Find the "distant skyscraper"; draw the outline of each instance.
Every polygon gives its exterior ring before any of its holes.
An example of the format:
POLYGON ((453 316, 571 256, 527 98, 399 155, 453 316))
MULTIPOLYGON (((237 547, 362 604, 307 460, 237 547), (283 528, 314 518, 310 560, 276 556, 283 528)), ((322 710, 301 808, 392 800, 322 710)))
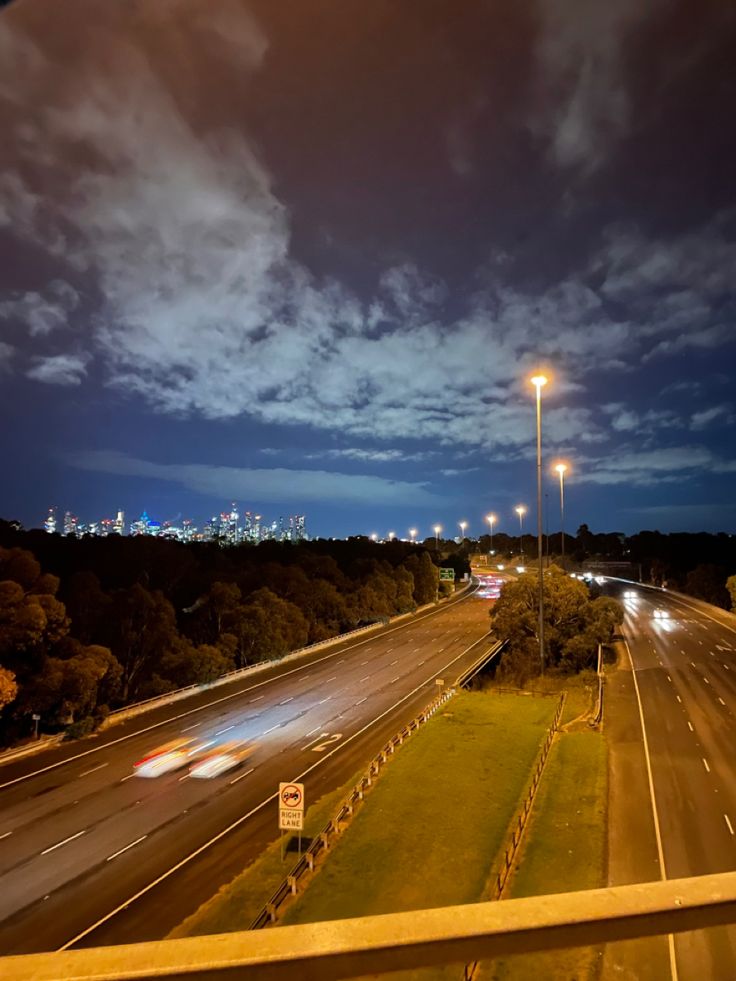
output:
POLYGON ((51 506, 48 511, 48 515, 44 522, 44 528, 49 533, 55 533, 57 525, 56 508, 51 506))
POLYGON ((69 511, 66 511, 64 516, 63 531, 63 535, 78 535, 78 518, 69 511))
POLYGON ((113 532, 120 535, 125 535, 125 514, 124 510, 119 509, 113 524, 113 532))

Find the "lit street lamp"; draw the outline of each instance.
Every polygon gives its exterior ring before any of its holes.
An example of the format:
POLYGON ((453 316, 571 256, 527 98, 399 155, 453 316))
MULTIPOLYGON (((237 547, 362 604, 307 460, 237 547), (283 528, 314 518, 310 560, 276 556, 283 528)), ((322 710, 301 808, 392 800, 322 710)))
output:
POLYGON ((543 524, 542 501, 542 469, 541 446, 541 391, 548 379, 542 374, 531 377, 531 382, 536 388, 536 424, 537 446, 537 487, 538 551, 539 575, 538 583, 539 593, 538 601, 539 605, 539 641, 541 668, 543 674, 545 663, 544 640, 543 593, 543 524))
POLYGON ((372 533, 370 536, 370 540, 375 543, 378 539, 377 533, 372 533))
POLYGON ((517 514, 519 518, 520 528, 520 554, 523 558, 523 518, 527 510, 527 508, 523 505, 519 505, 514 509, 517 514))
POLYGON ((439 543, 439 535, 442 530, 442 526, 438 524, 433 527, 436 539, 436 551, 438 551, 439 543))
POLYGON ((461 531, 461 544, 465 537, 465 530, 468 525, 468 521, 459 521, 458 524, 461 531))
POLYGON ((395 532, 391 531, 388 534, 388 538, 390 544, 396 536, 395 537, 395 532))
POLYGON ((493 527, 496 520, 495 514, 491 514, 487 515, 486 520, 488 521, 490 528, 490 555, 493 555, 493 527))
POLYGON ((417 534, 417 529, 412 527, 409 531, 411 543, 414 545, 417 534))
POLYGON ((565 463, 558 463, 554 469, 559 475, 560 497, 561 527, 561 560, 562 568, 565 568, 564 516, 564 475, 568 468, 565 463))

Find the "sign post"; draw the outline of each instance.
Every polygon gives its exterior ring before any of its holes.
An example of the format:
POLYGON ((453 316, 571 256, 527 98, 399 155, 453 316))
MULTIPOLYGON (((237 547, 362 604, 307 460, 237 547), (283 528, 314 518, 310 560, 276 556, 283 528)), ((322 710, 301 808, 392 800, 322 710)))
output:
POLYGON ((439 581, 450 581, 454 582, 455 578, 455 572, 454 568, 439 568, 439 581))
POLYGON ((279 783, 279 828, 281 832, 281 857, 282 863, 284 858, 283 845, 283 830, 299 830, 299 857, 301 857, 301 833, 303 829, 305 796, 303 783, 283 783, 279 783))

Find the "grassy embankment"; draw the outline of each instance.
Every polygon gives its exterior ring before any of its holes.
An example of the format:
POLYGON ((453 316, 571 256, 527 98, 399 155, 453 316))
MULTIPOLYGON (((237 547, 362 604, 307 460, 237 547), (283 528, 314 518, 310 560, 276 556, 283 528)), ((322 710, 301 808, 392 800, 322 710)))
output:
MULTIPOLYGON (((555 709, 555 699, 533 695, 461 693, 399 752, 309 888, 286 911, 281 923, 300 923, 472 902, 483 898, 490 876, 506 843, 507 832, 529 780, 534 763, 555 709)), ((416 972, 423 978, 457 978, 457 965, 432 972, 416 972)))
MULTIPOLYGON (((505 897, 512 898, 602 887, 606 884, 607 758, 605 738, 600 731, 591 730, 584 721, 572 722, 588 710, 595 699, 595 675, 591 672, 564 681, 568 692, 563 720, 570 730, 561 732, 552 746, 537 794, 531 816, 505 897)), ((591 981, 599 975, 600 954, 595 948, 577 948, 548 954, 526 954, 482 965, 478 981, 591 981)))

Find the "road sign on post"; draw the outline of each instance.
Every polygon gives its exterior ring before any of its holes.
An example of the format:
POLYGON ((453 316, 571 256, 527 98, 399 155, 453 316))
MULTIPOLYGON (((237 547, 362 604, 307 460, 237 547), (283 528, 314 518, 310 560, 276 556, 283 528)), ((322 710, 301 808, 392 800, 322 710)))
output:
POLYGON ((304 783, 279 783, 279 830, 302 830, 304 817, 304 783))
POLYGON ((455 578, 455 572, 454 568, 439 568, 439 581, 450 581, 454 582, 455 578))

